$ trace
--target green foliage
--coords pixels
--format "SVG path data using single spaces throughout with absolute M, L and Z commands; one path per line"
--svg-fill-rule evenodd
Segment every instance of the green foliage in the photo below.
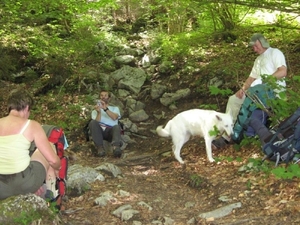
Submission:
M 244 135 L 244 136 L 240 144 L 239 143 L 240 147 L 251 147 L 249 146 L 253 147 L 252 146 L 257 148 L 261 148 L 261 143 L 258 136 L 252 137 L 248 137 Z
M 224 30 L 231 30 L 236 26 L 237 18 L 234 17 L 240 15 L 235 13 L 235 11 L 236 5 L 229 4 L 225 3 L 211 3 L 213 4 L 208 4 L 206 5 L 207 11 L 207 13 L 210 13 L 210 17 L 212 20 L 213 25 L 215 30 L 220 29 L 220 28 Z
M 242 158 L 240 157 L 236 157 L 235 161 L 236 160 L 238 162 L 242 162 Z
M 56 201 L 54 201 L 51 199 L 46 199 L 47 203 L 48 201 L 49 209 L 55 214 L 59 213 L 59 211 Z
M 31 68 L 25 72 L 26 78 L 22 81 L 36 80 L 30 87 L 35 90 L 48 84 L 47 88 L 61 96 L 70 95 L 80 89 L 80 83 L 89 77 L 88 71 L 96 71 L 96 77 L 102 72 L 109 72 L 116 69 L 113 59 L 116 51 L 120 51 L 130 38 L 140 38 L 129 35 L 125 32 L 118 36 L 111 29 L 119 22 L 134 18 L 145 24 L 144 15 L 146 10 L 147 26 L 151 22 L 160 29 L 147 30 L 149 49 L 154 51 L 168 67 L 168 74 L 181 70 L 183 75 L 196 76 L 197 91 L 207 91 L 206 83 L 210 78 L 218 75 L 231 87 L 238 87 L 238 82 L 248 75 L 256 55 L 248 48 L 244 47 L 249 38 L 249 29 L 234 29 L 243 21 L 247 21 L 249 14 L 255 11 L 254 7 L 239 5 L 238 1 L 233 3 L 198 1 L 173 1 L 167 0 L 150 2 L 133 0 L 122 2 L 111 0 L 96 1 L 56 0 L 19 1 L 3 0 L 1 4 L 0 30 L 1 38 L 0 79 L 13 80 L 10 74 L 17 74 L 25 68 Z M 66 102 L 60 101 L 58 95 L 53 102 L 50 91 L 50 99 L 42 97 L 38 102 L 41 106 L 34 115 L 40 117 L 42 123 L 59 122 L 63 128 L 75 129 L 83 103 Z M 289 87 L 285 96 L 271 103 L 274 116 L 272 120 L 276 123 L 289 115 L 300 105 L 299 94 L 299 76 L 285 78 Z M 288 30 L 279 30 L 271 26 L 251 28 L 251 33 L 255 31 L 269 32 L 272 42 L 288 35 Z M 227 85 L 225 89 L 209 86 L 209 91 L 212 96 L 228 97 L 232 92 Z M 286 25 L 291 21 L 296 25 L 290 16 L 282 13 L 276 15 L 278 24 Z M 59 114 L 67 114 L 67 118 L 50 119 L 48 110 L 55 111 Z M 274 8 L 276 4 L 272 1 L 263 1 L 260 7 Z M 201 105 L 200 107 L 216 110 L 218 107 L 214 103 Z M 289 9 L 298 10 L 294 5 L 281 4 L 281 10 Z M 215 42 L 223 39 L 228 44 L 220 46 Z M 47 81 L 42 79 L 48 74 L 51 78 Z M 125 24 L 126 29 L 131 26 Z
M 174 35 L 159 34 L 152 43 L 151 47 L 154 49 L 159 48 L 160 50 L 160 54 L 164 60 L 168 61 L 172 61 L 174 60 L 180 64 L 188 62 L 188 58 L 190 60 L 196 57 L 204 57 L 205 53 L 204 48 L 202 48 L 207 45 L 207 39 L 205 39 L 201 33 L 197 32 L 191 32 L 187 33 L 182 33 Z M 203 46 L 199 47 L 200 42 Z
M 79 128 L 77 127 L 80 127 L 80 120 L 78 120 L 78 118 L 82 110 L 80 106 L 76 104 L 72 105 L 69 105 L 68 109 L 69 110 L 65 111 L 65 120 L 59 122 L 62 123 L 57 125 L 61 125 L 59 126 L 64 127 L 67 132 L 67 133 L 75 130 Z M 55 121 L 52 121 L 52 124 L 55 124 Z
M 38 78 L 38 74 L 34 71 L 35 70 L 29 69 L 26 71 L 25 72 L 24 78 L 25 76 L 24 82 L 29 82 L 35 80 L 39 79 Z
M 280 166 L 273 169 L 272 170 L 271 172 L 275 175 L 276 178 L 281 179 L 291 179 L 295 177 L 295 178 L 299 178 L 300 176 L 300 169 L 298 164 L 290 164 L 286 167 Z
M 83 67 L 79 62 L 83 63 L 87 61 L 91 61 L 91 51 L 99 39 L 97 34 L 99 30 L 97 26 L 97 19 L 87 12 L 93 11 L 97 8 L 102 7 L 115 7 L 115 0 L 108 0 L 99 2 L 69 1 L 31 1 L 27 1 L 17 2 L 8 0 L 4 0 L 5 4 L 2 5 L 3 9 L 0 20 L 0 24 L 4 24 L 0 30 L 3 46 L 9 49 L 15 49 L 20 55 L 24 55 L 25 63 L 29 65 L 34 65 L 38 75 L 47 74 L 52 74 L 60 79 L 64 80 L 70 76 L 74 67 Z M 8 79 L 9 75 L 14 71 L 17 64 L 8 58 L 2 57 L 3 64 L 2 69 L 4 73 L 0 72 L 0 78 L 4 78 Z M 11 19 L 7 22 L 6 17 Z M 98 60 L 93 59 L 94 63 Z
M 250 171 L 255 173 L 262 172 L 268 177 L 270 174 L 274 174 L 277 179 L 286 179 L 299 178 L 300 176 L 300 172 L 299 165 L 297 164 L 293 164 L 291 163 L 287 165 L 284 163 L 274 168 L 275 163 L 271 161 L 264 161 L 263 163 L 261 159 L 248 158 L 248 162 L 249 162 L 246 166 L 246 171 Z
M 34 221 L 39 219 L 42 216 L 39 213 L 34 210 L 27 212 L 21 212 L 20 216 L 16 218 L 14 218 L 14 222 L 17 224 L 21 224 L 25 225 L 29 224 Z
M 35 220 L 35 222 L 38 221 L 42 219 L 43 220 L 39 222 L 46 223 L 47 223 L 51 221 L 53 222 L 55 219 L 56 214 L 52 214 L 52 215 L 48 212 L 44 212 L 41 210 L 32 209 L 32 210 L 20 212 L 22 213 L 17 217 L 13 218 L 13 222 L 10 224 L 15 225 L 25 225 L 32 224 Z
M 62 127 L 67 135 L 71 132 L 76 132 L 77 129 L 82 127 L 82 120 L 80 117 L 82 110 L 82 105 L 86 105 L 86 102 L 81 100 L 78 102 L 73 102 L 63 101 L 65 100 L 59 97 L 68 95 L 62 91 L 58 96 L 57 92 L 58 90 L 55 92 L 49 92 L 47 96 L 41 96 L 36 102 L 36 106 L 31 112 L 31 117 L 43 124 L 53 124 L 57 126 Z
M 234 160 L 233 157 L 226 157 L 226 159 L 228 162 L 232 162 Z
M 215 86 L 209 86 L 209 90 L 211 95 L 216 95 L 227 96 L 233 94 L 233 91 L 229 89 L 221 89 Z
M 203 185 L 204 179 L 202 177 L 197 174 L 194 174 L 190 175 L 189 181 L 189 185 L 195 188 L 197 188 L 201 187 L 202 183 Z
M 239 151 L 240 150 L 242 146 L 239 144 L 234 144 L 233 147 L 235 151 Z
M 12 73 L 18 72 L 16 67 L 17 63 L 15 58 L 7 53 L 7 52 L 2 49 L 0 49 L 1 50 L 0 55 L 1 55 L 0 60 L 0 79 L 3 80 L 12 80 L 12 77 L 9 75 Z
M 278 123 L 288 117 L 300 106 L 299 93 L 298 88 L 300 83 L 299 80 L 299 76 L 293 76 L 292 79 L 288 78 L 286 78 L 286 82 L 291 84 L 286 88 L 287 89 L 279 94 L 280 98 L 277 98 L 269 100 L 267 104 L 270 108 L 270 112 L 272 113 L 270 119 L 272 121 L 272 125 L 278 125 Z M 281 87 L 276 83 L 276 79 L 272 76 L 263 76 L 263 78 L 264 82 L 269 84 L 268 85 L 274 90 L 280 90 Z
M 248 190 L 252 190 L 251 189 L 252 184 L 250 180 L 248 180 L 246 184 Z
M 221 133 L 220 132 L 215 125 L 213 128 L 213 130 L 210 130 L 209 133 L 210 136 L 217 136 Z
M 253 158 L 249 158 L 248 161 L 248 162 L 245 166 L 246 172 L 250 172 L 257 173 L 263 172 L 266 176 L 267 178 L 271 172 L 273 168 L 274 163 L 273 165 L 271 162 L 267 161 L 262 162 L 262 159 Z
M 198 107 L 201 109 L 202 109 L 217 110 L 218 108 L 219 107 L 215 104 L 202 104 Z

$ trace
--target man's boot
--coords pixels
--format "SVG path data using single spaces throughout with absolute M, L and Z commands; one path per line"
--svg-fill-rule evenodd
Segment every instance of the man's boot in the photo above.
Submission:
M 122 151 L 120 147 L 116 146 L 114 146 L 113 153 L 114 157 L 119 158 L 121 157 L 122 153 Z
M 104 157 L 106 154 L 106 153 L 103 146 L 97 146 L 97 151 L 96 156 L 100 157 Z

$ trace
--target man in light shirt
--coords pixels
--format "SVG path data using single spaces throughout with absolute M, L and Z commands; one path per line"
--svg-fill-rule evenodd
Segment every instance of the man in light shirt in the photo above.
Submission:
M 277 80 L 278 88 L 273 91 L 278 95 L 281 92 L 285 90 L 286 84 L 284 77 L 287 75 L 287 67 L 284 54 L 278 49 L 270 47 L 269 43 L 263 35 L 259 33 L 255 33 L 251 38 L 249 44 L 253 49 L 259 56 L 255 60 L 251 72 L 249 76 L 244 83 L 241 89 L 237 91 L 234 95 L 230 96 L 227 104 L 226 111 L 231 113 L 234 122 L 236 121 L 238 114 L 243 103 L 245 99 L 245 91 L 249 88 L 254 86 L 258 84 L 262 84 L 262 75 L 274 76 Z M 225 146 L 230 141 L 230 137 L 222 135 L 222 137 L 212 142 L 216 148 L 221 148 Z M 264 123 L 266 122 L 266 113 L 260 109 L 259 111 L 255 111 L 257 117 Z M 248 128 L 251 129 L 251 127 Z
M 96 155 L 103 158 L 106 154 L 105 150 L 103 146 L 103 140 L 109 141 L 112 145 L 114 149 L 113 148 L 113 153 L 115 157 L 121 157 L 122 153 L 121 148 L 122 143 L 121 138 L 121 131 L 119 126 L 118 121 L 121 117 L 119 108 L 117 106 L 113 106 L 109 105 L 109 101 L 111 96 L 109 92 L 110 91 L 102 90 L 100 93 L 98 102 L 91 114 L 92 119 L 89 124 L 89 126 L 91 133 L 92 139 L 96 147 L 97 151 Z

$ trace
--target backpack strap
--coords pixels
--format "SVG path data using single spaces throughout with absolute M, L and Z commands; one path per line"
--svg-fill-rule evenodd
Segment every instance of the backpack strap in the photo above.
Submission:
M 278 165 L 280 160 L 280 155 L 278 151 L 275 155 L 276 157 L 275 167 L 279 166 Z

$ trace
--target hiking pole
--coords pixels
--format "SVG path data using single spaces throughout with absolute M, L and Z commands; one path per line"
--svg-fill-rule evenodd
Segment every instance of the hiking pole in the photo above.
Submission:
M 253 103 L 260 104 L 261 107 L 262 105 L 262 110 L 266 112 L 270 117 L 274 116 L 274 115 L 263 103 L 258 96 L 254 94 L 253 99 L 249 98 L 253 101 L 255 102 Z

